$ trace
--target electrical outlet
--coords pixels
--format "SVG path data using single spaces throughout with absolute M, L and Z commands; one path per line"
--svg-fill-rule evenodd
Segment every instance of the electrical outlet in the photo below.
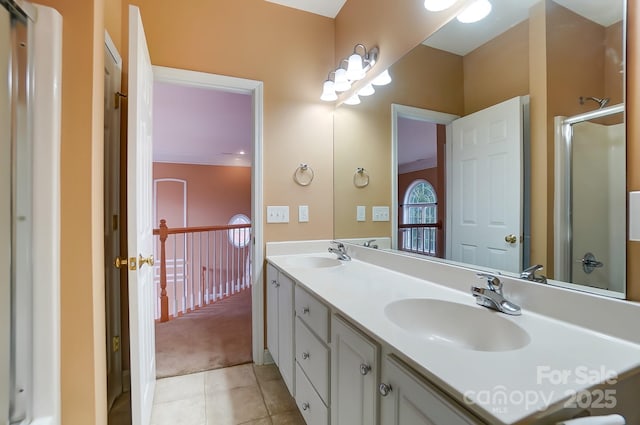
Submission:
M 358 222 L 365 222 L 366 220 L 366 207 L 364 206 L 357 206 L 357 210 L 356 217 Z
M 298 208 L 298 221 L 301 222 L 308 222 L 309 220 L 309 207 L 306 205 L 300 205 Z
M 289 223 L 289 206 L 267 206 L 267 223 Z
M 389 221 L 390 219 L 389 207 L 387 206 L 376 206 L 372 207 L 372 213 L 373 221 L 383 222 L 384 221 Z

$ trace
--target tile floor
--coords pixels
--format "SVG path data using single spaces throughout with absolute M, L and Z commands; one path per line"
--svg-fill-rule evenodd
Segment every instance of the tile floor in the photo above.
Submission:
M 156 383 L 156 389 L 151 424 L 156 425 L 299 425 L 305 424 L 275 365 L 256 366 L 250 363 L 237 366 L 181 376 L 159 379 Z

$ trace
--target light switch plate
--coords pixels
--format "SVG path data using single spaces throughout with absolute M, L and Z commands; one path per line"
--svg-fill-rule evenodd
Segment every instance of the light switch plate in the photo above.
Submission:
M 364 206 L 357 206 L 357 221 L 360 222 L 365 222 L 366 220 L 366 207 Z
M 267 206 L 267 223 L 289 223 L 289 206 Z
M 379 222 L 384 221 L 389 221 L 390 219 L 389 207 L 387 206 L 373 206 L 372 209 L 372 219 L 374 222 L 377 221 Z
M 640 191 L 629 192 L 629 240 L 634 241 L 640 241 Z
M 306 205 L 300 205 L 298 208 L 298 221 L 301 222 L 308 222 L 309 220 L 309 207 Z

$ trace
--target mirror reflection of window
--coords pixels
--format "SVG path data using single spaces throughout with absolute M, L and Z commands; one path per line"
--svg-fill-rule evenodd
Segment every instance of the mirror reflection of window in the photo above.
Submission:
M 404 197 L 403 212 L 403 224 L 413 225 L 437 223 L 437 195 L 434 186 L 425 180 L 417 179 L 407 189 Z M 411 227 L 403 230 L 403 239 L 402 248 L 405 250 L 430 255 L 436 255 L 436 228 L 430 227 Z

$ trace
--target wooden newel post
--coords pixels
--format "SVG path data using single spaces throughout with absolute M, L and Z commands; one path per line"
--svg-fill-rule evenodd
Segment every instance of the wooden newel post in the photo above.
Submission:
M 159 232 L 160 240 L 160 280 L 161 292 L 160 297 L 161 315 L 160 322 L 167 322 L 169 319 L 168 299 L 166 289 L 167 284 L 166 261 L 166 251 L 165 246 L 168 235 L 168 229 L 165 219 L 161 219 Z

